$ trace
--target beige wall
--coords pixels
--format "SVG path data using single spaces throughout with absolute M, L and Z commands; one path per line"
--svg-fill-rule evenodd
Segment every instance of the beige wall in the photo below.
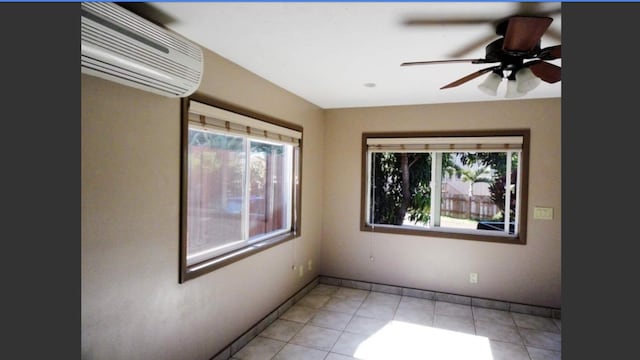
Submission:
M 264 114 L 304 126 L 302 189 L 302 237 L 185 283 L 178 285 L 179 213 L 179 100 L 163 97 L 83 74 L 82 79 L 81 139 L 82 147 L 81 267 L 81 339 L 83 359 L 208 359 L 319 274 L 553 307 L 560 307 L 560 215 L 560 99 L 358 109 L 322 110 L 206 50 L 204 80 L 198 92 Z M 365 131 L 478 129 L 531 127 L 531 164 L 528 245 L 522 246 L 408 236 L 361 233 L 359 229 L 361 132 Z M 553 221 L 532 220 L 533 205 L 554 207 Z M 310 258 L 316 266 L 299 278 L 290 266 L 305 264 Z M 468 272 L 479 272 L 479 284 L 468 284 Z
M 81 214 L 81 318 L 81 352 L 84 359 L 208 359 L 319 274 L 316 268 L 300 277 L 290 268 L 294 264 L 319 263 L 322 217 L 322 176 L 324 123 L 322 110 L 214 54 L 206 51 L 204 78 L 199 92 L 277 118 L 302 125 L 304 129 L 302 188 L 302 237 L 274 247 L 258 254 L 183 284 L 178 284 L 179 214 L 179 153 L 180 125 L 179 100 L 163 97 L 90 76 L 82 75 L 81 144 L 82 207 Z
M 321 274 L 394 285 L 543 306 L 561 307 L 561 99 L 555 99 L 494 102 L 327 110 L 326 115 L 325 134 L 323 236 Z M 523 246 L 441 238 L 368 233 L 359 231 L 361 171 L 361 133 L 377 131 L 419 131 L 485 129 L 499 129 L 504 128 L 531 128 L 528 224 L 527 244 Z M 533 206 L 553 207 L 554 220 L 533 220 Z M 479 273 L 479 284 L 469 284 L 469 272 Z

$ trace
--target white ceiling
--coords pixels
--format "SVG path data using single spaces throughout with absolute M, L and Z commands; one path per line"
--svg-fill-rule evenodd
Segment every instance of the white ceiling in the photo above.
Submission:
M 471 2 L 467 3 L 441 2 L 377 2 L 371 3 L 321 2 L 265 2 L 249 3 L 227 2 L 161 2 L 148 4 L 159 19 L 161 14 L 164 26 L 322 108 L 334 108 L 504 100 L 505 83 L 500 86 L 497 97 L 486 95 L 476 88 L 485 75 L 453 88 L 439 90 L 442 86 L 476 71 L 496 64 L 451 63 L 400 67 L 401 63 L 411 61 L 484 58 L 486 45 L 497 37 L 492 22 L 516 14 L 536 15 L 540 11 L 559 9 L 562 3 Z M 561 82 L 550 84 L 542 82 L 540 86 L 520 99 L 561 97 Z M 559 12 L 551 15 L 554 20 L 540 42 L 542 47 L 560 44 L 560 39 L 551 35 L 560 33 L 561 20 Z M 407 25 L 410 20 L 448 20 L 453 19 L 481 20 L 474 24 Z M 479 44 L 466 54 L 451 55 L 474 43 Z M 549 61 L 561 67 L 561 59 Z M 366 87 L 371 82 L 375 87 Z

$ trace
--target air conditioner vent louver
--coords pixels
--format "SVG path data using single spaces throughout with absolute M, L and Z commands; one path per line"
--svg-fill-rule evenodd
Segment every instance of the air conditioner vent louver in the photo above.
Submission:
M 185 97 L 196 91 L 202 78 L 203 64 L 203 54 L 200 48 L 183 38 L 164 29 L 113 3 L 82 3 L 81 46 L 81 66 L 82 72 L 104 78 L 130 86 L 171 97 Z
M 125 68 L 115 66 L 111 64 L 105 63 L 98 59 L 93 59 L 88 57 L 82 58 L 82 66 L 83 66 L 94 71 L 113 73 L 122 78 L 141 85 L 142 86 L 154 88 L 158 91 L 168 91 L 172 93 L 179 93 L 186 92 L 188 89 L 184 87 L 179 87 L 170 83 L 160 81 L 151 77 L 145 76 L 138 73 L 132 72 Z

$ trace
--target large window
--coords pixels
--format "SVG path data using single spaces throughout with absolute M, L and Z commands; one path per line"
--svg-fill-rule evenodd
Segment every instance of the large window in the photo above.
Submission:
M 299 235 L 299 184 L 301 128 L 273 120 L 268 121 L 194 100 L 185 99 L 183 103 L 183 134 L 181 232 L 181 282 L 185 281 Z
M 521 244 L 526 244 L 526 217 L 529 129 L 485 131 L 434 133 L 363 133 L 363 175 L 361 221 L 361 230 L 420 235 Z

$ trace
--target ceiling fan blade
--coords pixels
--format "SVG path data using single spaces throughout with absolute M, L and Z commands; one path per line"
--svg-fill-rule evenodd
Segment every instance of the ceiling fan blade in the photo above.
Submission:
M 484 59 L 452 59 L 448 60 L 443 60 L 425 61 L 405 62 L 400 65 L 401 66 L 422 65 L 434 64 L 453 63 L 459 62 L 470 63 L 484 63 L 487 61 Z
M 525 52 L 529 51 L 539 44 L 540 39 L 550 25 L 553 19 L 549 17 L 539 17 L 517 16 L 510 18 L 508 21 L 503 44 L 504 51 Z
M 553 46 L 547 47 L 541 50 L 539 55 L 538 57 L 542 60 L 552 60 L 556 59 L 561 58 L 561 45 L 555 45 L 557 46 Z
M 411 18 L 404 21 L 403 24 L 410 26 L 431 26 L 454 25 L 469 25 L 488 24 L 494 27 L 499 23 L 513 16 L 538 17 L 548 17 L 561 13 L 561 7 L 557 7 L 550 9 L 544 10 L 543 7 L 548 4 L 544 2 L 519 2 L 517 5 L 517 9 L 509 16 L 503 18 L 497 21 L 494 17 L 478 18 L 424 18 Z
M 529 67 L 532 72 L 538 77 L 542 80 L 548 83 L 553 83 L 557 82 L 561 80 L 561 68 L 555 65 L 544 61 L 537 60 L 525 64 L 525 66 Z
M 446 55 L 452 58 L 460 58 L 466 55 L 479 48 L 484 48 L 485 45 L 495 39 L 496 37 L 495 33 L 489 32 L 487 35 L 483 36 L 468 44 Z
M 413 26 L 429 26 L 456 25 L 473 25 L 490 23 L 494 19 L 486 18 L 478 18 L 474 19 L 464 18 L 465 19 L 460 18 L 458 19 L 408 19 L 403 22 L 404 25 Z
M 467 56 L 473 51 L 483 46 L 494 38 L 496 34 L 500 36 L 504 36 L 506 31 L 506 25 L 509 19 L 514 17 L 531 18 L 546 18 L 560 14 L 561 10 L 559 6 L 551 8 L 548 7 L 549 4 L 544 2 L 519 2 L 514 12 L 509 16 L 500 19 L 490 18 L 468 18 L 462 17 L 442 18 L 416 17 L 405 19 L 402 23 L 407 26 L 458 26 L 481 25 L 488 25 L 496 31 L 489 31 L 486 36 L 481 39 L 480 38 L 466 45 L 447 54 L 447 57 L 454 58 L 459 58 Z M 550 38 L 560 42 L 560 32 L 553 29 L 547 29 L 545 34 Z M 531 50 L 537 43 L 535 41 L 532 46 L 526 49 L 525 51 Z M 542 34 L 536 38 L 541 39 Z
M 455 87 L 465 83 L 478 77 L 486 73 L 495 69 L 499 69 L 501 67 L 499 66 L 494 66 L 486 68 L 485 68 L 472 73 L 466 76 L 448 84 L 439 89 L 443 89 Z

